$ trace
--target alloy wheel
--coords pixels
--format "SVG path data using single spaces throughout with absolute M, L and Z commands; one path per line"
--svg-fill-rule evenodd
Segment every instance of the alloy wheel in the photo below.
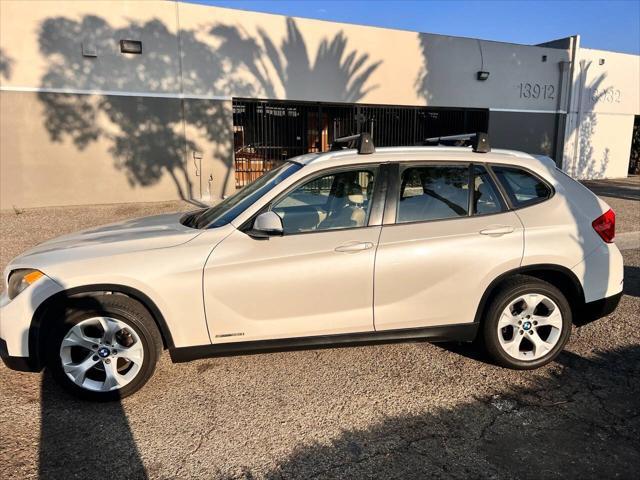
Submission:
M 67 376 L 77 385 L 87 390 L 99 392 L 106 392 L 120 389 L 130 383 L 140 371 L 144 361 L 144 350 L 142 341 L 134 329 L 126 323 L 118 319 L 107 317 L 93 317 L 82 321 L 70 328 L 62 340 L 59 353 L 63 369 Z
M 563 327 L 563 318 L 559 307 L 552 299 L 545 295 L 536 293 L 528 293 L 515 298 L 505 307 L 497 324 L 498 339 L 501 347 L 507 355 L 518 360 L 530 361 L 539 359 L 549 353 L 559 342 Z

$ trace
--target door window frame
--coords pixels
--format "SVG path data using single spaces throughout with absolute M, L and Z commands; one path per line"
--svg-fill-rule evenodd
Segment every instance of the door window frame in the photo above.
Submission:
M 482 162 L 476 162 L 469 160 L 430 160 L 432 161 L 398 162 L 390 164 L 387 186 L 387 196 L 383 218 L 383 226 L 407 225 L 456 220 L 460 220 L 473 217 L 485 217 L 502 214 L 513 209 L 504 189 L 490 168 L 490 164 Z M 467 215 L 427 220 L 420 220 L 409 222 L 397 222 L 397 217 L 400 195 L 402 173 L 409 168 L 430 167 L 439 167 L 441 166 L 451 166 L 466 167 L 468 171 L 468 196 Z M 502 203 L 500 211 L 482 214 L 474 213 L 472 192 L 474 191 L 474 172 L 473 167 L 477 165 L 485 168 Z
M 246 221 L 239 229 L 245 233 L 251 230 L 256 217 L 265 212 L 270 211 L 274 205 L 299 187 L 314 180 L 330 175 L 353 171 L 361 171 L 372 170 L 374 177 L 374 186 L 372 192 L 371 204 L 367 224 L 362 226 L 305 231 L 299 232 L 283 233 L 283 236 L 288 236 L 335 232 L 381 226 L 383 221 L 383 214 L 386 202 L 390 163 L 386 162 L 369 162 L 367 163 L 352 164 L 338 167 L 333 166 L 322 170 L 317 170 L 302 178 L 290 186 L 268 202 Z

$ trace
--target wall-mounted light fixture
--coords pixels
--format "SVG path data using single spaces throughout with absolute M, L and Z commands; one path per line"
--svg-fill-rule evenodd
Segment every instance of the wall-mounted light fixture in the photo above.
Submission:
M 599 65 L 603 65 L 605 64 L 605 60 L 604 58 L 600 58 L 599 61 Z
M 477 80 L 481 81 L 485 81 L 489 78 L 490 72 L 486 71 L 478 71 L 477 74 Z
M 547 60 L 547 55 L 542 55 L 542 62 L 546 62 Z
M 142 54 L 142 42 L 134 40 L 120 40 L 120 49 L 121 53 L 138 54 Z
M 93 58 L 97 57 L 97 50 L 95 46 L 92 42 L 84 41 L 83 41 L 81 45 L 82 49 L 82 55 L 85 57 Z

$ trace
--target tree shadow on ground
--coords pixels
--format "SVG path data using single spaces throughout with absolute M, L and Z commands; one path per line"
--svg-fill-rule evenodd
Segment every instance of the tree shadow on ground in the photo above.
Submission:
M 367 430 L 346 431 L 330 444 L 301 445 L 273 471 L 267 474 L 267 478 L 509 478 L 531 479 L 550 478 L 630 478 L 640 465 L 640 346 L 633 346 L 595 355 L 591 360 L 565 351 L 557 361 L 561 367 L 558 372 L 538 381 L 534 387 L 521 388 L 505 386 L 504 394 L 487 398 L 470 398 L 468 403 L 434 412 L 387 419 Z M 245 478 L 253 478 L 252 472 L 246 469 Z

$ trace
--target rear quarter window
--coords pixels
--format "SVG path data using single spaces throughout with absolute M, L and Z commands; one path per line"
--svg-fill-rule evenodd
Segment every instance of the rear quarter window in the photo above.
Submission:
M 551 197 L 552 193 L 551 187 L 539 177 L 523 169 L 517 167 L 497 166 L 493 165 L 492 169 L 506 192 L 514 208 L 519 208 L 535 204 L 543 201 Z

